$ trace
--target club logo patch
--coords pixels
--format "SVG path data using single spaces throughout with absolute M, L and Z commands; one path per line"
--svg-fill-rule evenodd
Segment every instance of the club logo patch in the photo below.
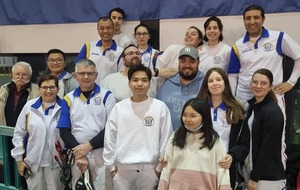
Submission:
M 154 122 L 154 119 L 150 116 L 146 116 L 148 117 L 144 118 L 144 122 L 143 122 L 146 127 L 150 127 L 153 126 Z
M 112 53 L 111 53 L 107 55 L 107 59 L 111 62 L 115 62 L 117 59 L 117 57 Z
M 221 56 L 217 56 L 213 58 L 213 63 L 216 64 L 220 64 L 222 60 Z
M 102 102 L 101 97 L 96 97 L 94 100 L 95 105 L 101 105 Z
M 144 55 L 143 58 L 143 62 L 149 62 L 150 58 L 150 56 L 148 55 Z
M 221 118 L 220 117 L 219 124 L 219 125 L 225 128 L 229 127 L 229 123 L 228 125 L 227 120 L 225 116 Z
M 262 46 L 264 47 L 262 47 L 265 52 L 269 52 L 272 51 L 274 46 L 272 45 L 274 44 L 268 43 L 267 43 Z

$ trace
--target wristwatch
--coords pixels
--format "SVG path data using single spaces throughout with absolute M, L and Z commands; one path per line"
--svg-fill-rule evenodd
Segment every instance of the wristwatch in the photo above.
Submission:
M 155 73 L 154 77 L 158 77 L 159 71 L 159 69 L 155 68 L 153 69 Z

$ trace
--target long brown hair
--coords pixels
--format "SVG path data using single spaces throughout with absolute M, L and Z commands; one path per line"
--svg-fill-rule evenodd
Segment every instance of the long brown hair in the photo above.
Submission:
M 205 76 L 200 90 L 197 97 L 204 100 L 208 102 L 212 101 L 211 98 L 211 94 L 208 88 L 208 79 L 212 72 L 216 72 L 221 75 L 222 78 L 224 82 L 225 87 L 223 92 L 222 95 L 222 101 L 226 106 L 227 107 L 226 112 L 226 119 L 229 124 L 237 124 L 239 120 L 245 119 L 244 118 L 244 110 L 240 103 L 236 100 L 231 91 L 231 90 L 228 78 L 224 70 L 221 69 L 216 67 L 217 68 L 212 68 L 208 70 Z

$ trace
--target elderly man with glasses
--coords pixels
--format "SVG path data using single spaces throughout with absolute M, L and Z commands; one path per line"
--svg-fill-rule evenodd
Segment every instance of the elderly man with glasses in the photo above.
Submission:
M 17 62 L 12 68 L 12 81 L 0 87 L 0 125 L 15 127 L 17 119 L 22 109 L 28 100 L 38 97 L 39 93 L 39 90 L 37 85 L 30 82 L 32 74 L 32 69 L 29 63 L 25 62 Z M 12 141 L 12 137 L 7 137 L 9 151 L 13 148 Z M 10 156 L 9 161 L 10 167 L 13 167 L 14 159 Z M 10 178 L 14 180 L 14 174 L 12 171 Z M 23 180 L 22 184 L 26 184 L 25 180 Z

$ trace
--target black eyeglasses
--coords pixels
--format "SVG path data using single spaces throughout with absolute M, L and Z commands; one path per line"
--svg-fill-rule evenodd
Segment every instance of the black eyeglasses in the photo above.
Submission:
M 57 87 L 55 86 L 41 86 L 40 89 L 44 91 L 47 91 L 49 89 L 51 91 L 53 91 L 57 89 Z
M 56 62 L 57 63 L 59 64 L 64 62 L 64 60 L 62 59 L 50 59 L 49 58 L 48 63 L 52 64 Z

